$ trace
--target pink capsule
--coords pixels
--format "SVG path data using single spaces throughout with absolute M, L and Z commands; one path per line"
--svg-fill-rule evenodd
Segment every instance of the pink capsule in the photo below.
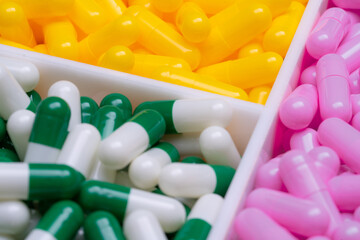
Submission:
M 360 70 L 358 67 L 358 69 L 352 72 L 349 77 L 349 86 L 351 94 L 359 94 L 360 92 Z
M 356 208 L 353 215 L 353 220 L 356 221 L 360 222 L 360 206 Z
M 332 238 L 334 240 L 359 240 L 360 238 L 360 223 L 355 221 L 344 221 L 342 225 L 337 229 Z
M 314 165 L 310 163 L 310 156 L 303 151 L 297 150 L 291 150 L 284 154 L 280 162 L 279 169 L 281 177 L 289 193 L 294 194 L 292 195 L 314 201 L 325 208 L 330 218 L 330 224 L 326 235 L 331 235 L 341 222 L 341 217 L 339 212 L 327 189 L 326 185 L 317 171 Z
M 330 118 L 323 121 L 320 125 L 318 129 L 318 137 L 321 144 L 329 147 L 333 149 L 347 166 L 348 166 L 358 174 L 360 171 L 360 132 L 350 125 L 344 121 L 340 119 L 336 118 Z
M 310 84 L 304 84 L 297 87 L 282 103 L 279 110 L 279 115 L 280 119 L 285 126 L 291 129 L 296 130 L 304 129 L 310 124 L 314 117 L 316 113 L 318 106 L 318 96 L 317 91 L 315 86 Z
M 360 175 L 352 174 L 346 174 L 344 175 L 336 176 L 328 182 L 329 191 L 334 201 L 340 210 L 345 211 L 352 211 L 360 206 Z
M 255 181 L 255 187 L 258 188 L 265 188 L 282 191 L 286 190 L 284 185 L 283 184 L 279 174 L 279 165 L 281 157 L 279 156 L 270 160 L 266 163 L 261 166 L 257 172 L 256 178 Z
M 320 112 L 322 119 L 325 119 L 333 117 L 337 117 L 349 122 L 352 116 L 352 112 L 350 98 L 349 83 L 348 85 L 349 74 L 346 67 L 345 62 L 339 55 L 335 54 L 328 54 L 319 59 L 316 67 L 317 75 L 317 84 L 319 96 L 319 106 Z
M 351 94 L 350 99 L 351 99 L 352 111 L 353 115 L 357 114 L 356 113 L 360 112 L 360 94 Z
M 341 44 L 343 44 L 355 37 L 359 35 L 360 35 L 360 23 L 356 23 L 352 25 L 349 29 L 347 34 L 343 40 Z M 356 16 L 358 17 L 357 13 Z M 349 12 L 348 13 L 349 15 Z
M 360 9 L 360 0 L 333 0 L 333 3 L 337 6 L 342 8 L 351 9 Z
M 314 236 L 307 239 L 308 240 L 331 240 L 331 239 L 325 236 Z
M 321 177 L 326 184 L 327 182 L 338 174 L 340 167 L 340 160 L 338 156 L 335 151 L 330 148 L 324 146 L 320 146 L 313 149 L 308 153 L 310 157 L 310 160 L 314 165 L 318 173 Z
M 350 73 L 354 71 L 360 67 L 360 35 L 354 37 L 340 46 L 336 52 L 339 55 L 345 60 L 347 68 Z
M 318 59 L 327 54 L 331 53 L 335 53 L 340 43 L 345 36 L 348 30 L 350 22 L 350 19 L 346 11 L 340 8 L 328 8 L 322 15 L 319 20 L 310 34 L 308 39 L 306 43 L 306 48 L 309 54 L 316 59 Z
M 329 216 L 325 210 L 318 204 L 312 201 L 307 200 L 295 197 L 287 193 L 264 188 L 260 188 L 251 192 L 247 199 L 247 207 L 251 207 L 259 209 L 269 216 L 279 224 L 287 229 L 291 232 L 308 237 L 315 235 L 325 234 L 329 224 Z
M 316 64 L 313 64 L 302 71 L 300 78 L 300 83 L 303 84 L 311 84 L 315 86 L 316 86 Z
M 291 149 L 297 149 L 302 150 L 306 152 L 308 152 L 316 147 L 320 146 L 320 145 L 317 138 L 317 133 L 314 129 L 310 128 L 307 128 L 299 132 L 295 132 L 292 136 L 290 140 L 290 143 Z
M 342 220 L 345 221 L 353 221 L 354 219 L 354 218 L 353 214 L 349 213 L 341 213 Z
M 254 208 L 248 208 L 241 211 L 236 217 L 234 221 L 234 226 L 237 234 L 240 239 L 253 240 L 275 240 L 273 239 L 280 240 L 298 240 L 287 230 L 281 226 L 272 219 L 266 215 L 266 214 L 259 210 Z
M 356 113 L 353 118 L 351 122 L 351 124 L 356 130 L 360 131 L 360 113 Z

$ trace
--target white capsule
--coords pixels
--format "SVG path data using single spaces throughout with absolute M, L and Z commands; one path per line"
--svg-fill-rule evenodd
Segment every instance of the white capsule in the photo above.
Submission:
M 16 235 L 25 231 L 28 226 L 30 222 L 30 211 L 28 207 L 23 202 L 19 201 L 0 201 L 0 216 L 1 214 L 0 223 L 0 234 L 11 235 Z
M 29 92 L 35 88 L 39 81 L 39 72 L 35 65 L 30 62 L 29 62 L 22 60 L 5 57 L 1 56 L 0 59 L 0 64 L 4 65 L 11 73 L 17 81 L 21 86 L 25 92 Z
M 236 169 L 241 159 L 240 155 L 228 131 L 221 127 L 213 126 L 206 129 L 201 133 L 200 138 L 200 143 L 201 151 L 205 159 L 208 164 L 223 165 L 230 166 Z
M 145 240 L 143 239 L 152 240 L 166 240 L 167 238 L 159 223 L 158 219 L 150 211 L 142 210 L 136 210 L 131 213 L 125 217 L 123 228 L 124 226 L 124 233 L 127 239 L 132 240 Z
M 68 130 L 71 131 L 76 125 L 81 123 L 81 109 L 80 94 L 78 89 L 75 84 L 71 82 L 63 80 L 64 81 L 59 81 L 55 83 L 49 88 L 48 92 L 48 96 L 56 96 L 61 98 L 66 101 L 70 108 L 71 112 L 70 122 L 69 123 Z
M 69 166 L 81 173 L 86 178 L 88 178 L 93 167 L 98 146 L 101 140 L 100 132 L 93 126 L 89 124 L 83 123 L 84 124 L 79 124 L 74 127 L 67 137 L 65 142 L 62 148 L 59 156 L 57 162 L 59 164 L 64 164 Z
M 3 65 L 0 65 L 0 116 L 7 121 L 11 114 L 18 110 L 24 109 L 35 110 L 35 105 L 31 102 L 29 97 L 12 75 Z
M 202 157 L 201 149 L 200 147 L 199 138 L 200 134 L 198 133 L 186 133 L 182 134 L 167 134 L 160 140 L 163 141 L 168 142 L 175 146 L 181 156 L 195 156 Z
M 91 172 L 89 179 L 102 181 L 105 182 L 113 183 L 115 182 L 116 174 L 117 173 L 115 169 L 112 169 L 107 167 L 97 158 L 96 160 L 95 158 L 95 163 Z
M 173 163 L 164 167 L 161 172 L 159 178 L 159 187 L 166 195 L 175 197 L 196 198 L 208 193 L 212 193 L 215 189 L 216 185 L 216 175 L 213 169 L 209 166 L 205 164 L 197 164 Z
M 129 170 L 129 176 L 131 180 L 137 188 L 144 189 L 150 189 L 155 187 L 158 183 L 158 178 L 160 174 L 161 170 L 164 166 L 173 162 L 179 161 L 180 157 L 178 152 L 174 146 L 167 142 L 163 142 L 145 152 L 134 159 L 130 165 Z
M 20 160 L 23 161 L 26 153 L 32 128 L 34 123 L 35 115 L 34 113 L 28 110 L 18 110 L 12 114 L 8 120 L 7 125 L 7 131 L 16 151 L 18 155 Z

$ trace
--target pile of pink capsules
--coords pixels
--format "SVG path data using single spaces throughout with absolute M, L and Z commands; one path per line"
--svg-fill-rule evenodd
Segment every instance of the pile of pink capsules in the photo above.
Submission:
M 285 151 L 261 166 L 256 175 L 255 188 L 247 197 L 244 209 L 239 212 L 234 221 L 234 229 L 238 237 L 245 240 L 290 240 L 297 239 L 320 240 L 360 240 L 360 234 L 360 80 L 360 30 L 359 15 L 352 10 L 360 9 L 360 1 L 333 1 L 335 5 L 324 12 L 311 32 L 306 44 L 307 53 L 311 56 L 310 66 L 301 73 L 299 86 L 280 104 L 279 115 L 280 121 L 287 129 L 283 142 Z

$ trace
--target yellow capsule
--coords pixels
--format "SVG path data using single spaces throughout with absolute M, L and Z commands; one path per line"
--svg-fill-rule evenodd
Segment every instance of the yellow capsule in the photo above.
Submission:
M 283 61 L 282 57 L 278 54 L 273 52 L 267 52 L 265 53 L 259 54 L 245 58 L 243 58 L 236 60 L 224 62 L 212 65 L 200 69 L 196 72 L 198 73 L 214 77 L 217 81 L 222 81 L 229 84 L 246 89 L 259 86 L 268 84 L 274 82 L 281 66 Z
M 167 13 L 171 13 L 174 12 L 182 5 L 183 1 L 184 0 L 151 0 L 151 1 L 155 8 L 161 12 Z
M 298 2 L 293 1 L 290 8 L 288 12 L 275 18 L 270 29 L 268 29 L 264 35 L 263 46 L 265 51 L 273 51 L 279 54 L 284 58 L 290 45 L 297 28 L 302 16 L 305 9 L 304 5 Z
M 211 27 L 209 19 L 203 11 L 199 6 L 192 2 L 185 2 L 178 11 L 176 15 L 176 25 L 182 34 L 188 41 L 198 43 L 204 41 L 208 36 L 210 32 Z
M 236 14 L 225 15 L 221 12 L 214 16 L 220 15 L 222 16 L 221 21 L 219 19 L 214 25 L 212 22 L 212 28 L 209 37 L 203 42 L 199 46 L 202 56 L 200 66 L 201 67 L 216 63 L 222 60 L 234 52 L 239 48 L 244 45 L 256 36 L 270 27 L 272 20 L 271 14 L 269 8 L 263 4 L 251 3 L 241 5 L 233 4 L 232 7 L 232 11 L 236 12 Z M 223 10 L 223 11 L 227 11 L 227 9 Z
M 181 69 L 175 68 L 169 66 L 165 66 L 156 69 L 153 73 L 151 78 L 165 82 L 183 86 L 205 91 L 221 95 L 243 100 L 248 100 L 247 93 L 243 89 L 221 82 L 216 80 L 210 76 L 205 76 L 195 73 Z
M 13 0 L 11 1 L 16 2 L 20 4 L 24 9 L 26 16 L 30 19 L 45 18 L 49 18 L 63 16 L 67 15 L 69 11 L 70 11 L 74 4 L 74 0 L 58 0 L 54 1 L 46 0 Z
M 80 61 L 91 64 L 95 64 L 100 56 L 106 51 L 113 46 L 120 45 L 129 46 L 135 42 L 139 36 L 139 28 L 137 22 L 135 18 L 131 16 L 127 16 L 123 15 L 106 25 L 102 28 L 96 32 L 90 34 L 79 43 Z
M 309 0 L 295 0 L 303 4 L 304 5 L 306 5 L 308 1 Z
M 267 5 L 269 8 L 272 14 L 273 18 L 274 18 L 282 14 L 287 11 L 287 10 L 290 6 L 290 5 L 293 0 L 253 0 L 253 2 L 255 2 Z M 246 0 L 237 0 L 238 2 L 238 4 L 245 4 L 250 1 Z
M 120 71 L 125 72 L 130 72 L 134 65 L 134 61 L 135 61 L 134 55 L 130 49 L 124 46 L 114 46 L 105 52 L 100 58 L 98 62 L 98 66 Z
M 123 15 L 127 8 L 123 1 L 121 0 L 95 0 L 110 16 L 111 14 L 111 19 L 113 19 L 119 16 Z
M 74 5 L 68 15 L 69 17 L 84 33 L 89 34 L 94 32 L 98 30 L 102 27 L 107 23 L 108 23 L 110 19 L 107 12 L 96 2 L 93 0 L 75 0 Z
M 42 44 L 44 43 L 43 28 L 41 24 L 36 21 L 32 20 L 29 20 L 28 22 L 31 29 L 32 29 L 35 40 L 37 44 Z
M 133 49 L 133 53 L 136 54 L 134 53 L 139 54 L 153 54 L 151 52 L 144 48 L 135 48 L 137 49 Z
M 191 69 L 188 63 L 182 59 L 178 58 L 163 56 L 148 54 L 134 54 L 135 58 L 135 63 L 133 68 L 131 72 L 133 74 L 145 77 L 151 77 L 153 70 L 162 66 L 168 66 L 184 70 L 185 71 L 191 71 Z
M 29 47 L 18 43 L 13 41 L 8 40 L 4 38 L 0 37 L 0 44 L 6 45 L 9 46 L 18 48 L 27 50 L 31 51 L 35 51 L 33 49 Z
M 147 48 L 154 53 L 159 55 L 175 57 L 183 59 L 189 63 L 192 69 L 195 69 L 198 65 L 200 61 L 201 56 L 199 50 L 194 46 L 185 41 L 185 39 L 177 32 L 173 29 L 165 22 L 154 14 L 149 11 L 143 7 L 139 6 L 130 6 L 125 14 L 131 15 L 136 17 L 139 23 L 140 32 L 140 36 L 138 40 L 140 44 Z
M 262 44 L 260 42 L 256 41 L 252 41 L 241 48 L 238 53 L 238 58 L 242 58 L 251 56 L 265 52 L 263 50 Z
M 51 21 L 43 27 L 44 35 L 44 40 L 48 50 L 49 54 L 55 56 L 72 60 L 78 60 L 79 56 L 79 51 L 77 38 L 77 34 L 75 29 L 70 21 L 66 19 L 55 21 Z
M 260 104 L 265 105 L 268 97 L 271 91 L 271 88 L 267 86 L 259 86 L 261 87 L 256 87 L 251 90 L 249 94 L 249 101 L 252 102 Z
M 23 8 L 18 4 L 13 2 L 7 1 L 3 1 L 5 2 L 0 2 L 0 35 L 5 38 L 9 40 L 31 47 L 35 46 L 36 44 L 34 36 L 24 12 Z
M 164 14 L 165 13 L 161 12 L 155 8 L 152 2 L 151 1 L 153 0 L 129 0 L 128 2 L 128 6 L 140 6 L 144 7 L 156 15 L 161 18 L 163 18 Z
M 221 11 L 229 6 L 235 2 L 235 0 L 188 0 L 197 4 L 198 4 L 205 13 L 213 15 Z
M 36 52 L 45 54 L 49 54 L 48 51 L 48 50 L 45 44 L 39 44 L 34 47 L 33 48 Z

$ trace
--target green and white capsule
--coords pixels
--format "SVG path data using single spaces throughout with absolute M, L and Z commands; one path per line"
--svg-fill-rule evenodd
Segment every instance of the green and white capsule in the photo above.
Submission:
M 161 172 L 159 178 L 159 187 L 166 195 L 174 197 L 194 198 L 198 198 L 206 194 L 215 193 L 224 196 L 230 184 L 235 173 L 235 169 L 226 166 L 202 164 L 186 163 L 173 163 L 164 167 Z
M 127 117 L 122 110 L 115 106 L 111 105 L 106 105 L 99 108 L 93 117 L 91 123 L 97 128 L 101 135 L 101 139 L 105 139 L 110 135 L 123 124 L 127 121 Z M 94 166 L 91 173 L 90 179 L 97 180 L 114 183 L 116 175 L 116 169 L 106 167 L 98 158 L 96 158 Z
M 200 145 L 202 153 L 207 163 L 212 164 L 219 165 L 223 165 L 230 166 L 236 169 L 239 164 L 241 160 L 241 157 L 231 136 L 227 130 L 222 127 L 217 126 L 214 126 L 207 128 L 201 133 L 200 138 Z
M 3 148 L 1 149 L 0 150 L 0 162 L 20 162 L 20 160 L 17 155 L 16 153 L 9 149 Z
M 31 101 L 29 97 L 20 85 L 15 79 L 11 73 L 2 65 L 0 65 L 0 115 L 4 120 L 8 120 L 11 114 L 18 110 L 25 109 L 35 112 L 35 105 Z
M 78 89 L 76 85 L 69 81 L 64 80 L 56 82 L 49 88 L 48 92 L 48 96 L 50 97 L 52 96 L 59 97 L 66 101 L 71 111 L 71 115 L 69 123 L 68 130 L 71 131 L 76 125 L 81 123 L 81 111 L 80 94 Z
M 18 110 L 12 114 L 8 120 L 7 125 L 7 131 L 17 153 L 22 162 L 23 161 L 28 147 L 30 135 L 32 130 L 35 118 L 35 113 L 28 110 Z
M 58 97 L 48 97 L 41 102 L 38 106 L 32 130 L 30 136 L 28 146 L 24 160 L 25 162 L 32 163 L 54 163 L 56 162 L 62 147 L 68 134 L 68 127 L 70 116 L 70 109 L 67 103 L 62 99 Z
M 101 107 L 108 105 L 114 106 L 118 108 L 120 110 L 122 110 L 126 118 L 126 120 L 132 117 L 132 107 L 131 103 L 127 97 L 122 94 L 118 93 L 111 93 L 104 97 L 100 104 L 100 108 Z
M 163 115 L 166 123 L 166 133 L 176 133 L 199 132 L 208 127 L 215 125 L 225 127 L 229 124 L 232 116 L 232 106 L 227 102 L 220 99 L 186 99 L 182 100 L 167 100 L 147 102 L 142 103 L 136 108 L 134 114 L 145 109 L 152 109 L 157 111 Z
M 202 158 L 195 156 L 190 156 L 183 158 L 181 161 L 181 163 L 186 163 L 201 164 L 206 164 L 206 163 Z
M 73 129 L 69 134 L 62 148 L 58 158 L 57 163 L 67 165 L 71 167 L 79 172 L 87 179 L 90 175 L 91 169 L 94 167 L 97 150 L 101 139 L 99 131 L 93 126 L 85 123 L 76 125 Z
M 1 56 L 0 59 L 0 64 L 6 67 L 6 68 L 14 77 L 21 87 L 22 87 L 25 92 L 29 92 L 35 88 L 39 81 L 40 75 L 38 70 L 35 65 L 30 62 L 23 60 L 5 57 Z
M 81 122 L 84 123 L 91 123 L 93 117 L 98 109 L 98 105 L 92 98 L 84 96 L 82 96 L 80 97 L 81 107 Z
M 155 187 L 158 183 L 158 178 L 163 167 L 168 164 L 179 161 L 180 156 L 176 148 L 172 144 L 165 142 L 161 142 L 137 157 L 133 160 L 129 167 L 129 176 L 131 180 L 137 188 L 144 189 L 150 189 Z
M 85 239 L 90 240 L 125 240 L 125 237 L 121 228 L 118 221 L 114 215 L 108 212 L 102 211 L 97 211 L 90 214 L 85 220 L 84 225 Z
M 55 203 L 45 214 L 40 220 L 36 228 L 32 230 L 25 240 L 72 240 L 78 230 L 81 226 L 84 219 L 84 215 L 82 210 L 80 206 L 75 202 L 66 200 Z
M 127 239 L 136 240 L 142 240 L 146 239 L 151 240 L 168 240 L 158 220 L 154 215 L 154 214 L 149 211 L 145 210 L 135 210 L 126 217 L 124 221 L 124 232 Z
M 11 163 L 0 163 L 0 200 L 11 200 L 15 199 L 22 200 L 36 200 L 59 199 L 68 199 L 74 197 L 80 188 L 81 185 L 84 180 L 83 176 L 72 168 L 65 165 L 55 164 L 43 164 Z
M 101 142 L 99 149 L 99 158 L 106 167 L 113 168 L 118 170 L 126 167 L 131 161 L 159 141 L 164 134 L 165 130 L 165 121 L 161 114 L 156 111 L 148 109 L 140 112 L 135 115 Z
M 185 223 L 186 213 L 184 206 L 178 201 L 172 198 L 164 196 L 158 194 L 136 189 L 132 189 L 124 186 L 98 181 L 91 180 L 84 183 L 81 188 L 80 192 L 78 196 L 78 201 L 85 210 L 91 211 L 102 210 L 111 212 L 113 214 L 122 222 L 127 215 L 136 210 L 141 209 L 150 211 L 156 216 L 165 232 L 175 232 Z
M 174 240 L 206 240 L 209 233 L 218 215 L 223 204 L 223 198 L 216 194 L 207 194 L 198 199 L 198 200 L 193 207 L 185 223 L 175 236 Z
M 5 138 L 6 132 L 6 124 L 4 120 L 4 118 L 3 120 L 0 116 L 0 142 Z

